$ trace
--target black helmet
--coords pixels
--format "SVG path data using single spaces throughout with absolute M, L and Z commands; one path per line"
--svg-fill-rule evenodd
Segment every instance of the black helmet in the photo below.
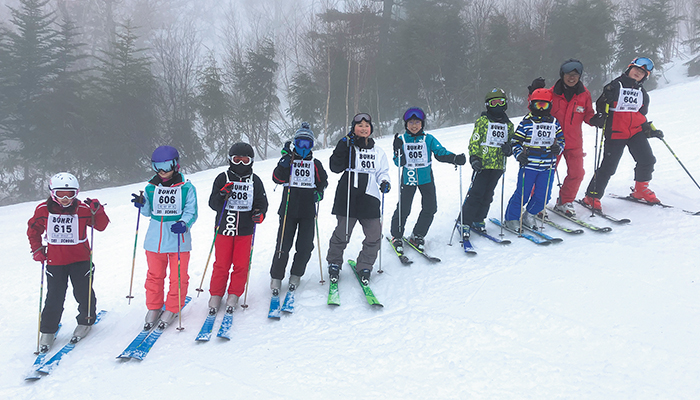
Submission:
M 246 177 L 252 175 L 252 168 L 254 160 L 254 150 L 248 143 L 240 142 L 233 145 L 229 150 L 229 155 L 228 159 L 229 165 L 229 169 L 234 173 L 240 177 Z

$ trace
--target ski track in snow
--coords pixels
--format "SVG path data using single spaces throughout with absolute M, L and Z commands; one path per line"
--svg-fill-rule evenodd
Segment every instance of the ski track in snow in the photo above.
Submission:
M 543 248 L 505 232 L 512 244 L 504 246 L 474 235 L 478 256 L 466 257 L 458 243 L 447 246 L 459 205 L 458 172 L 450 165 L 434 162 L 439 208 L 427 239 L 427 251 L 443 260 L 433 265 L 409 248 L 406 253 L 415 263 L 403 267 L 383 241 L 382 274 L 373 273 L 371 286 L 384 308 L 369 307 L 349 266 L 341 272 L 339 308 L 326 305 L 329 284 L 319 285 L 318 255 L 315 249 L 297 294 L 295 312 L 276 321 L 266 318 L 269 301 L 269 267 L 274 251 L 281 189 L 274 191 L 270 176 L 277 159 L 256 162 L 254 170 L 264 180 L 271 210 L 257 231 L 246 310 L 235 311 L 231 342 L 214 337 L 207 344 L 193 341 L 207 314 L 208 291 L 196 297 L 211 241 L 215 213 L 206 206 L 212 181 L 224 168 L 188 175 L 198 190 L 200 216 L 193 228 L 194 247 L 190 265 L 190 304 L 183 312 L 184 332 L 169 328 L 142 362 L 114 359 L 140 330 L 145 312 L 143 285 L 146 267 L 142 244 L 148 220 L 141 220 L 132 303 L 127 305 L 136 212 L 128 199 L 146 183 L 80 193 L 80 198 L 100 198 L 112 222 L 105 232 L 95 232 L 95 287 L 99 308 L 111 311 L 51 375 L 31 384 L 22 380 L 34 358 L 41 267 L 30 259 L 25 226 L 38 201 L 0 208 L 0 225 L 7 234 L 0 286 L 3 297 L 0 397 L 10 399 L 67 398 L 77 393 L 95 399 L 194 398 L 227 395 L 237 398 L 325 399 L 330 398 L 531 399 L 696 398 L 700 390 L 700 340 L 700 298 L 697 288 L 700 220 L 675 209 L 654 208 L 605 197 L 602 205 L 609 214 L 632 219 L 631 225 L 613 225 L 577 206 L 580 217 L 597 225 L 613 227 L 613 232 L 570 235 L 546 226 L 545 231 L 565 240 Z M 677 65 L 665 73 L 672 83 L 651 92 L 650 120 L 666 133 L 666 140 L 696 179 L 700 177 L 698 79 L 682 78 Z M 665 203 L 693 211 L 700 209 L 700 192 L 660 140 L 651 139 L 657 162 L 651 187 Z M 329 213 L 339 175 L 330 173 L 330 186 L 321 207 L 319 222 L 324 279 L 328 280 L 324 257 L 336 218 Z M 450 151 L 466 152 L 472 124 L 430 131 Z M 607 192 L 626 196 L 633 181 L 633 161 L 626 151 Z M 76 304 L 69 293 L 55 350 L 66 343 L 75 325 Z M 580 197 L 592 175 L 595 129 L 584 125 L 587 175 L 579 192 Z M 386 197 L 384 231 L 387 235 L 398 196 L 396 181 Z M 507 202 L 514 190 L 518 163 L 509 158 L 504 195 Z M 354 259 L 361 248 L 362 232 L 358 227 L 345 254 Z M 501 187 L 499 183 L 489 216 L 500 218 Z M 405 231 L 409 235 L 420 208 L 417 195 Z M 390 131 L 377 143 L 390 155 Z M 316 153 L 326 167 L 331 148 Z M 465 194 L 472 169 L 463 168 Z M 496 236 L 500 229 L 489 223 L 488 231 Z M 211 262 L 202 288 L 208 289 Z M 575 226 L 553 215 L 562 225 Z M 218 330 L 221 312 L 213 329 Z

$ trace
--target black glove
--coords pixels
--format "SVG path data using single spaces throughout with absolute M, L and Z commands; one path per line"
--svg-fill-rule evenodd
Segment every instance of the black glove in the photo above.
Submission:
M 648 138 L 656 137 L 657 138 L 662 139 L 664 136 L 662 131 L 657 129 L 652 125 L 651 121 L 649 121 L 642 124 L 642 131 L 647 137 Z
M 346 136 L 342 139 L 347 142 L 349 147 L 355 146 L 356 142 L 357 139 L 355 134 L 351 132 Z
M 284 155 L 290 154 L 292 153 L 291 146 L 291 141 L 286 141 L 282 150 L 281 149 L 281 154 Z
M 230 196 L 233 189 L 234 182 L 227 182 L 220 190 L 220 194 L 223 198 L 224 197 Z
M 559 155 L 561 151 L 561 147 L 555 142 L 550 146 L 550 150 L 553 156 L 557 156 Z
M 134 206 L 140 209 L 141 208 L 145 205 L 145 197 L 144 197 L 142 192 L 139 194 L 133 194 L 132 193 L 133 199 L 130 201 L 134 203 Z
M 522 152 L 517 156 L 517 160 L 520 164 L 522 168 L 523 167 L 526 166 L 529 162 L 528 158 L 529 150 L 530 149 L 524 148 Z
M 324 194 L 323 191 L 315 190 L 314 191 L 314 196 L 315 202 L 320 202 L 323 198 Z
M 500 147 L 505 157 L 512 155 L 512 147 L 511 143 L 507 141 L 508 142 L 503 143 Z
M 289 168 L 291 164 L 292 158 L 292 157 L 291 153 L 287 153 L 282 156 L 277 165 L 283 168 Z
M 465 165 L 466 163 L 466 157 L 464 153 L 459 154 L 455 155 L 453 162 L 453 164 L 458 165 Z
M 545 79 L 541 77 L 538 77 L 532 81 L 532 83 L 528 88 L 529 94 L 531 94 L 537 89 L 546 87 L 545 86 Z
M 604 99 L 607 104 L 612 105 L 616 100 L 617 102 L 617 95 L 615 92 L 616 87 L 612 82 L 604 87 L 603 92 Z
M 393 148 L 395 153 L 404 151 L 403 150 L 403 141 L 399 135 L 397 132 L 394 137 L 393 144 Z
M 254 210 L 252 217 L 252 221 L 256 224 L 259 224 L 263 222 L 264 218 L 264 216 L 260 210 Z
M 471 156 L 470 158 L 470 162 L 472 169 L 476 172 L 478 172 L 482 170 L 483 166 L 482 161 L 479 157 L 475 156 Z
M 592 126 L 598 127 L 599 128 L 603 128 L 605 123 L 605 114 L 601 112 L 600 112 L 596 114 L 589 120 L 589 124 Z
M 380 191 L 383 193 L 387 193 L 389 192 L 391 187 L 389 182 L 385 180 L 380 183 Z

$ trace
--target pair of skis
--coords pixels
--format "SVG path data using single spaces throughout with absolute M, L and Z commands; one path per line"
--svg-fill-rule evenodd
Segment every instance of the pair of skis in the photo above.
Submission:
M 213 333 L 213 328 L 215 324 L 218 312 L 216 313 L 212 313 L 211 308 L 195 340 L 199 342 L 206 342 L 210 340 Z M 229 340 L 231 339 L 230 333 L 233 323 L 233 315 L 235 308 L 227 306 L 217 334 L 217 337 Z
M 548 245 L 553 243 L 557 243 L 563 241 L 563 239 L 557 237 L 553 237 L 538 230 L 523 225 L 523 232 L 519 232 L 515 230 L 509 228 L 499 220 L 495 218 L 489 218 L 490 221 L 496 225 L 503 228 L 508 231 L 512 233 L 528 240 L 536 244 L 541 245 Z
M 274 291 L 271 297 L 270 305 L 268 314 L 268 318 L 280 320 L 282 312 L 290 313 L 294 313 L 295 295 L 296 288 L 293 290 L 288 290 L 285 296 L 284 303 L 281 302 L 281 298 L 278 291 L 276 294 Z
M 80 338 L 73 337 L 70 341 L 59 350 L 48 360 L 45 359 L 48 357 L 48 352 L 38 354 L 33 364 L 29 373 L 25 378 L 25 380 L 32 381 L 38 380 L 52 372 L 59 364 L 63 357 L 74 349 L 81 340 Z M 107 311 L 101 310 L 96 316 L 94 325 L 98 324 Z
M 134 339 L 117 358 L 122 359 L 135 359 L 142 360 L 149 353 L 153 346 L 163 333 L 168 326 L 160 322 L 149 328 L 141 330 Z M 186 296 L 184 306 L 183 304 L 182 310 L 191 301 L 191 297 Z
M 433 256 L 422 250 L 418 246 L 408 238 L 404 237 L 403 236 L 402 241 L 406 244 L 424 257 L 429 261 L 434 263 L 437 262 L 441 262 L 440 258 Z M 401 263 L 405 265 L 409 265 L 413 263 L 404 253 L 398 251 L 389 237 L 385 237 L 389 241 L 392 248 L 401 262 Z
M 354 274 L 362 289 L 368 303 L 369 304 L 374 306 L 383 307 L 383 306 L 376 297 L 373 292 L 369 285 L 366 285 L 362 283 L 360 276 L 356 269 L 356 262 L 353 260 L 348 260 L 348 263 L 352 269 Z M 331 281 L 329 287 L 329 294 L 327 304 L 331 305 L 340 306 L 340 300 L 338 288 L 338 282 Z

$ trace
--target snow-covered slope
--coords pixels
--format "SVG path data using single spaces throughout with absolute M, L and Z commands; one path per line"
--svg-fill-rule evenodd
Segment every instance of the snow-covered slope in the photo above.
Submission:
M 132 305 L 127 304 L 136 218 L 129 194 L 143 188 L 144 183 L 80 193 L 80 197 L 99 198 L 113 221 L 104 233 L 95 233 L 95 288 L 100 309 L 110 310 L 106 317 L 53 374 L 29 385 L 23 379 L 34 357 L 40 280 L 40 265 L 32 261 L 25 233 L 26 223 L 37 203 L 26 203 L 0 208 L 0 224 L 5 240 L 0 287 L 3 309 L 0 315 L 0 397 L 8 399 L 88 398 L 103 399 L 178 398 L 319 399 L 335 398 L 532 399 L 572 398 L 583 399 L 693 399 L 700 395 L 700 299 L 698 281 L 700 219 L 677 210 L 648 207 L 606 197 L 602 205 L 611 214 L 630 218 L 633 222 L 604 235 L 588 231 L 576 237 L 548 229 L 565 241 L 545 248 L 507 234 L 513 243 L 505 248 L 475 236 L 478 256 L 466 257 L 458 246 L 448 247 L 450 231 L 459 206 L 459 173 L 450 165 L 434 163 L 439 209 L 426 241 L 429 250 L 444 261 L 432 265 L 408 250 L 415 263 L 402 267 L 389 248 L 383 247 L 382 274 L 373 274 L 372 287 L 385 308 L 370 308 L 347 267 L 341 275 L 341 307 L 326 306 L 328 285 L 319 285 L 318 253 L 314 252 L 297 296 L 297 311 L 275 322 L 266 318 L 269 296 L 269 267 L 275 249 L 276 217 L 281 191 L 274 191 L 270 176 L 276 160 L 255 163 L 255 172 L 263 178 L 273 211 L 257 231 L 246 311 L 236 311 L 232 341 L 193 342 L 206 313 L 208 293 L 196 297 L 212 238 L 214 214 L 206 205 L 212 181 L 222 169 L 188 175 L 199 191 L 200 218 L 193 228 L 194 248 L 190 265 L 190 294 L 194 299 L 183 313 L 184 331 L 168 330 L 143 362 L 121 362 L 114 359 L 140 329 L 146 309 L 144 303 L 145 256 L 141 247 L 147 221 L 141 220 Z M 667 142 L 694 176 L 700 179 L 699 80 L 678 79 L 668 72 L 670 83 L 651 93 L 650 119 L 666 133 Z M 658 162 L 651 186 L 665 203 L 696 211 L 700 209 L 700 192 L 660 140 L 651 141 Z M 431 131 L 448 149 L 457 152 L 466 152 L 472 125 Z M 320 213 L 321 248 L 323 260 L 335 219 L 329 212 L 338 176 L 334 174 Z M 633 161 L 627 153 L 609 186 L 609 193 L 627 194 L 633 179 Z M 75 325 L 76 304 L 69 294 L 57 346 L 66 341 Z M 584 186 L 592 176 L 595 129 L 584 127 L 587 175 Z M 514 191 L 516 164 L 510 159 L 505 184 L 506 201 Z M 385 234 L 399 194 L 395 189 L 386 196 Z M 356 257 L 363 236 L 358 228 L 345 255 Z M 500 216 L 500 185 L 489 215 Z M 598 225 L 608 224 L 580 208 L 578 213 Z M 407 230 L 414 224 L 420 202 L 416 197 Z M 331 150 L 322 150 L 316 156 L 326 164 Z M 463 176 L 465 192 L 471 170 L 465 167 Z M 391 139 L 378 141 L 390 153 Z M 492 235 L 500 232 L 494 225 L 487 226 Z M 211 266 L 202 286 L 207 290 Z

